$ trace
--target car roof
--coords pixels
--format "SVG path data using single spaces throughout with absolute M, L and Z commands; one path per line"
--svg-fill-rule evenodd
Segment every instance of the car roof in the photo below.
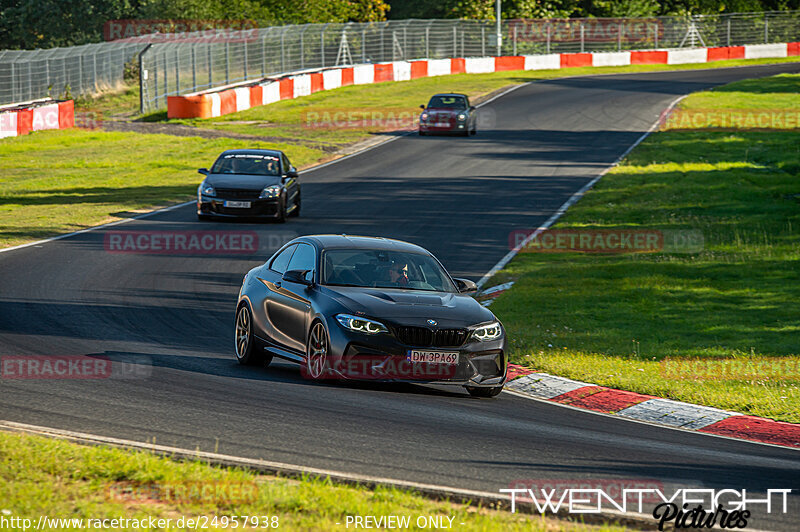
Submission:
M 430 252 L 420 246 L 403 241 L 381 237 L 371 237 L 367 236 L 323 234 L 324 235 L 309 235 L 296 239 L 297 242 L 305 241 L 316 244 L 319 249 L 332 249 L 336 248 L 345 249 L 376 249 L 400 251 L 430 255 Z
M 433 99 L 433 97 L 442 96 L 447 96 L 462 97 L 466 98 L 468 97 L 464 94 L 460 93 L 437 93 L 432 96 Z
M 275 156 L 279 156 L 283 153 L 279 150 L 263 149 L 229 149 L 231 150 L 226 150 L 220 155 L 233 154 L 268 155 Z

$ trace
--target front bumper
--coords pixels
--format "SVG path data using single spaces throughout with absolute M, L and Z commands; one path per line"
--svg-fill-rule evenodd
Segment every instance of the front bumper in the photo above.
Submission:
M 280 198 L 254 199 L 243 200 L 250 202 L 250 208 L 228 207 L 224 206 L 225 199 L 204 196 L 197 201 L 197 214 L 204 216 L 229 217 L 252 217 L 277 218 L 279 214 Z M 243 201 L 241 200 L 232 200 L 235 201 Z
M 335 379 L 415 382 L 435 384 L 446 384 L 476 387 L 495 387 L 504 385 L 507 377 L 507 360 L 505 335 L 496 340 L 484 342 L 470 340 L 457 347 L 436 347 L 416 346 L 404 344 L 391 332 L 368 335 L 347 330 L 332 319 L 328 325 L 330 344 L 330 355 L 327 377 Z M 411 362 L 406 357 L 411 349 L 459 353 L 458 364 L 442 364 Z
M 437 126 L 433 124 L 422 122 L 419 123 L 419 131 L 425 133 L 435 133 L 439 134 L 456 133 L 462 133 L 467 131 L 467 121 L 453 123 L 448 126 Z

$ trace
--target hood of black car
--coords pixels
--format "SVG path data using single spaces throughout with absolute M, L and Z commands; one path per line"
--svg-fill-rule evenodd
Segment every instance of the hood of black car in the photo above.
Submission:
M 251 175 L 247 174 L 212 174 L 207 175 L 205 182 L 215 188 L 223 188 L 253 190 L 260 190 L 270 185 L 281 185 L 281 180 L 280 176 Z
M 437 325 L 443 327 L 464 327 L 493 320 L 494 315 L 474 299 L 466 295 L 444 292 L 432 292 L 415 290 L 325 286 L 325 290 L 352 313 L 361 313 L 368 317 L 391 320 L 397 323 L 412 325 L 425 325 L 428 319 L 438 321 Z

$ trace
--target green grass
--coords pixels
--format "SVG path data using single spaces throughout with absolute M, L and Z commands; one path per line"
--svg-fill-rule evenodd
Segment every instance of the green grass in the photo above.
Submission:
M 385 515 L 410 516 L 413 523 L 418 516 L 448 516 L 459 530 L 507 530 L 546 531 L 587 529 L 598 530 L 624 530 L 616 526 L 588 527 L 566 521 L 428 499 L 407 491 L 382 487 L 371 489 L 335 484 L 327 480 L 307 478 L 299 480 L 266 476 L 243 470 L 221 468 L 198 462 L 178 462 L 147 453 L 100 447 L 91 447 L 35 436 L 0 433 L 0 518 L 26 517 L 37 523 L 40 516 L 90 519 L 133 518 L 140 519 L 150 516 L 172 520 L 168 530 L 177 530 L 177 519 L 204 516 L 277 516 L 280 530 L 329 530 L 344 527 L 346 516 Z
M 70 130 L 36 132 L 27 136 L 7 139 L 0 142 L 0 246 L 6 247 L 119 219 L 159 206 L 190 200 L 202 178 L 197 172 L 197 167 L 210 165 L 219 153 L 225 149 L 241 147 L 271 147 L 285 150 L 292 155 L 294 164 L 309 164 L 317 155 L 302 147 L 229 139 L 210 139 L 128 133 L 116 133 L 74 129 Z
M 800 135 L 800 131 L 711 129 L 667 130 L 651 135 L 561 218 L 555 228 L 588 230 L 617 228 L 701 231 L 705 243 L 701 252 L 689 254 L 667 253 L 606 254 L 588 253 L 521 253 L 489 285 L 515 278 L 513 289 L 499 297 L 492 307 L 510 331 L 512 359 L 546 372 L 604 385 L 800 423 Z M 782 75 L 771 78 L 743 81 L 687 97 L 681 104 L 682 113 L 705 109 L 783 109 L 792 114 L 800 111 L 800 75 Z M 746 373 L 739 378 L 703 373 L 676 378 L 664 365 L 693 360 L 733 360 L 735 364 L 762 363 L 767 371 Z

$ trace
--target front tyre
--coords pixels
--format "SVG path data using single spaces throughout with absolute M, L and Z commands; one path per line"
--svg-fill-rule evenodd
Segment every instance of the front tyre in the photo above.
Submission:
M 465 388 L 469 394 L 473 397 L 486 398 L 491 398 L 496 396 L 500 394 L 503 390 L 503 386 L 495 387 L 487 388 L 489 387 L 469 387 L 469 386 Z
M 294 205 L 294 209 L 287 215 L 290 217 L 299 217 L 301 208 L 301 196 L 299 190 L 296 195 Z
M 279 203 L 278 208 L 277 206 L 278 211 L 277 216 L 275 220 L 278 223 L 285 223 L 287 215 L 286 212 L 286 201 L 285 196 Z
M 316 321 L 312 326 L 307 343 L 306 354 L 306 359 L 304 371 L 306 377 L 313 380 L 319 380 L 323 378 L 328 365 L 329 347 L 328 336 L 324 326 L 321 321 Z
M 240 306 L 237 312 L 235 323 L 235 345 L 237 361 L 243 365 L 268 365 L 271 361 L 272 357 L 265 354 L 262 347 L 253 333 L 252 315 L 249 306 L 245 303 Z

